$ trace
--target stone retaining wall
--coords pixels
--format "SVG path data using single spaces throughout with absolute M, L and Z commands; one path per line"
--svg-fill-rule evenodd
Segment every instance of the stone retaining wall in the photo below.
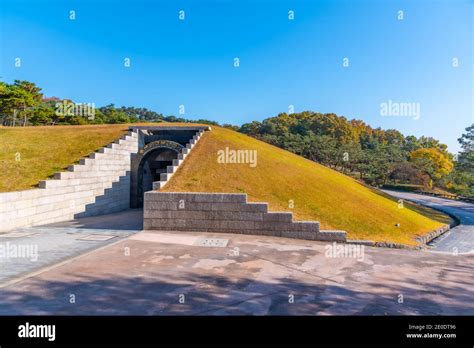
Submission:
M 16 228 L 70 220 L 76 217 L 91 216 L 115 212 L 130 208 L 130 155 L 138 151 L 138 137 L 136 132 L 130 132 L 120 139 L 86 158 L 80 160 L 79 164 L 70 166 L 67 172 L 56 173 L 53 180 L 40 181 L 38 189 L 0 193 L 0 231 L 6 231 Z
M 312 240 L 339 241 L 343 243 L 346 239 L 346 233 L 342 231 L 333 231 L 323 232 L 319 230 L 319 222 L 309 221 L 293 221 L 292 212 L 268 212 L 268 203 L 247 203 L 247 194 L 209 193 L 166 193 L 154 191 L 145 192 L 144 211 L 144 230 L 168 230 L 210 232 L 220 232 L 276 236 Z

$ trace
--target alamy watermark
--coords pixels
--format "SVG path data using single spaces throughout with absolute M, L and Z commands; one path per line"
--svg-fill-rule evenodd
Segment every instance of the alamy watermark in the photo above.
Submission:
M 36 262 L 38 259 L 38 245 L 32 244 L 13 244 L 9 242 L 5 242 L 7 243 L 0 244 L 0 259 L 8 259 L 6 260 L 20 258 L 28 259 L 33 262 Z
M 356 261 L 363 261 L 365 253 L 365 246 L 357 244 L 339 244 L 334 242 L 325 246 L 326 251 L 324 255 L 328 258 L 353 258 L 358 260 Z
M 57 116 L 61 116 L 68 117 L 75 116 L 86 117 L 90 120 L 93 120 L 95 116 L 95 103 L 75 103 L 71 101 L 63 100 L 62 102 L 58 102 L 55 106 L 55 112 Z
M 409 117 L 414 120 L 418 120 L 421 116 L 421 108 L 419 102 L 397 102 L 390 100 L 380 103 L 380 115 L 386 117 Z
M 27 321 L 24 325 L 19 325 L 18 330 L 18 338 L 45 338 L 49 341 L 55 341 L 55 324 L 47 325 L 43 325 L 31 324 Z
M 237 150 L 229 149 L 227 146 L 226 148 L 217 152 L 217 162 L 221 164 L 249 164 L 249 166 L 253 168 L 257 166 L 257 150 Z

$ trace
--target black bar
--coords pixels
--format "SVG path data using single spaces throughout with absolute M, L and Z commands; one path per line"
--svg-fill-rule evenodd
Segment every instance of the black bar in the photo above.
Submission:
M 474 347 L 474 317 L 428 316 L 404 317 L 333 316 L 327 317 L 112 317 L 36 316 L 32 317 L 0 317 L 0 347 L 24 346 L 36 343 L 43 345 L 72 344 L 89 344 L 112 345 L 123 344 L 136 346 L 142 344 L 184 344 L 188 345 L 205 344 L 225 345 L 230 344 L 282 344 L 291 346 L 306 344 L 342 344 L 346 345 L 363 344 L 382 344 L 410 346 L 459 346 Z M 55 325 L 55 341 L 48 341 L 48 337 L 38 338 L 22 338 L 18 337 L 20 325 Z M 408 338 L 406 334 L 456 334 L 455 338 L 441 337 Z

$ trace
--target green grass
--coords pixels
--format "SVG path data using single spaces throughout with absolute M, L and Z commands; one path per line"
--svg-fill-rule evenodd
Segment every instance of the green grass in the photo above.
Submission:
M 218 127 L 212 127 L 212 132 L 207 132 L 165 188 L 164 191 L 221 192 L 247 192 L 250 201 L 259 201 L 268 202 L 271 210 L 278 211 L 293 211 L 295 218 L 299 220 L 319 220 L 323 229 L 338 229 L 347 231 L 349 239 L 368 239 L 376 241 L 387 241 L 409 245 L 417 245 L 415 237 L 425 234 L 451 221 L 449 217 L 436 211 L 404 203 L 404 208 L 400 209 L 396 200 L 375 190 L 368 188 L 347 176 L 299 156 L 236 132 Z M 247 164 L 220 164 L 217 160 L 217 152 L 226 148 L 238 150 L 246 149 L 257 150 L 258 158 L 257 166 L 253 169 Z M 290 201 L 294 201 L 294 208 L 290 208 Z

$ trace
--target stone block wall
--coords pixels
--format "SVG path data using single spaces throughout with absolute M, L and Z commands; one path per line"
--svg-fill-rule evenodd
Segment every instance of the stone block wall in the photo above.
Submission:
M 346 241 L 346 232 L 338 231 L 332 231 L 327 234 L 319 230 L 319 222 L 309 221 L 293 221 L 292 212 L 268 212 L 268 203 L 247 203 L 247 194 L 207 193 L 166 193 L 154 191 L 145 192 L 144 211 L 144 230 L 193 231 L 239 233 L 243 234 L 264 235 L 312 240 Z
M 130 202 L 130 155 L 138 151 L 138 137 L 136 132 L 130 132 L 120 139 L 86 158 L 80 160 L 79 164 L 70 166 L 67 172 L 56 173 L 53 180 L 40 181 L 38 189 L 0 193 L 0 231 L 6 231 L 16 228 L 65 221 L 80 217 L 98 215 L 120 211 L 129 208 Z

